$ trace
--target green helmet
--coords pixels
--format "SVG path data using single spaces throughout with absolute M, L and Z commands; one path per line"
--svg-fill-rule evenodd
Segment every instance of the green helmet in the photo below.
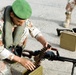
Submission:
M 26 19 L 30 18 L 31 14 L 32 14 L 32 10 L 29 4 L 26 0 L 15 0 L 15 1 L 12 5 L 12 9 L 15 15 L 20 18 L 22 19 Z

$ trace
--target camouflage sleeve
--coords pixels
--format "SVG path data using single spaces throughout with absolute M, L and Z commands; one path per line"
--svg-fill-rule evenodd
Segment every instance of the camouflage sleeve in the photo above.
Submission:
M 0 20 L 0 59 L 7 59 L 5 58 L 12 60 L 8 57 L 11 55 L 15 55 L 14 54 L 10 52 L 10 51 L 5 48 L 4 47 L 3 42 L 2 44 L 2 39 L 3 31 L 2 33 L 3 29 L 2 31 L 3 27 L 3 22 L 4 24 L 3 20 Z
M 0 10 L 0 59 L 7 59 L 5 58 L 10 59 L 9 57 L 10 55 L 14 55 L 14 54 L 10 52 L 10 51 L 5 48 L 4 49 L 4 45 L 2 41 L 3 29 L 2 31 L 4 22 L 3 20 L 3 16 L 4 10 L 6 8 L 4 8 Z
M 3 20 L 0 20 L 0 40 L 2 40 L 2 35 L 3 31 L 2 33 L 3 26 L 3 22 L 4 24 Z
M 3 25 L 3 20 L 0 20 L 0 51 L 1 53 L 4 47 L 3 43 L 2 42 L 2 37 L 3 31 L 2 33 Z
M 28 24 L 26 24 L 29 30 L 30 35 L 35 38 L 39 35 L 42 35 L 40 30 L 34 26 L 32 22 L 29 20 L 28 19 L 26 23 Z
M 39 29 L 38 29 L 33 25 L 31 21 L 27 19 L 25 24 L 26 26 L 23 33 L 21 37 L 20 44 L 18 44 L 22 46 L 24 41 L 25 41 L 27 37 L 29 34 L 33 37 L 37 39 L 38 36 L 42 36 L 42 34 Z
M 0 11 L 0 20 L 4 19 L 3 18 L 3 16 L 5 8 L 4 6 Z
M 3 22 L 4 24 L 3 18 L 4 8 L 0 10 L 0 42 L 2 39 L 2 34 L 3 32 L 2 33 L 3 29 L 2 31 L 3 27 Z

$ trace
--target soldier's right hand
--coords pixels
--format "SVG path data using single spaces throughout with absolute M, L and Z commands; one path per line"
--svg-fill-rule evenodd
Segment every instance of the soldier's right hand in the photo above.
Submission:
M 32 70 L 31 71 L 35 69 L 36 68 L 34 64 L 34 63 L 29 60 L 25 58 L 22 58 L 18 56 L 14 55 L 14 56 L 13 60 L 17 62 L 18 62 L 28 70 Z
M 25 67 L 26 69 L 31 70 L 31 71 L 35 69 L 35 65 L 33 64 L 34 63 L 29 60 L 24 58 L 20 58 L 20 59 L 19 63 Z

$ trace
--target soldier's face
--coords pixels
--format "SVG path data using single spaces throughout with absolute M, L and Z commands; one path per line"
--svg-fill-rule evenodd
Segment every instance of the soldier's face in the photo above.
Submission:
M 14 24 L 18 26 L 22 26 L 25 22 L 25 20 L 22 20 L 18 18 L 11 12 L 10 15 L 12 20 Z

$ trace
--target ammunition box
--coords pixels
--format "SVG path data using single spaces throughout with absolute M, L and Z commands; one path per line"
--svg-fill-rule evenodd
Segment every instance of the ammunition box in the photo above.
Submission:
M 67 31 L 63 31 L 61 34 L 60 39 L 60 47 L 63 48 L 67 50 L 74 51 L 76 50 L 76 33 L 71 32 Z
M 19 63 L 15 63 L 11 65 L 12 67 L 12 74 L 15 75 L 43 75 L 43 70 L 42 66 L 37 67 L 34 71 L 29 71 L 20 64 Z

